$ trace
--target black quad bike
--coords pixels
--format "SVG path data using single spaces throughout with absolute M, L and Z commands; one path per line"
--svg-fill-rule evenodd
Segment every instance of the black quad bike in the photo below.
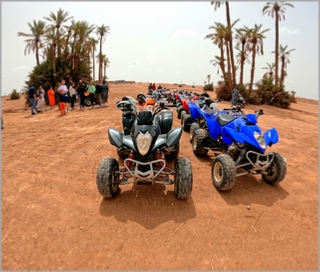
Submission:
M 107 198 L 112 198 L 116 196 L 120 185 L 129 184 L 137 184 L 141 185 L 154 184 L 174 185 L 174 194 L 179 199 L 185 199 L 191 194 L 193 182 L 192 167 L 190 161 L 186 158 L 176 158 L 173 171 L 167 165 L 167 155 L 173 154 L 177 157 L 177 152 L 172 150 L 178 147 L 182 131 L 182 127 L 171 129 L 172 123 L 172 113 L 169 108 L 163 102 L 153 108 L 135 109 L 131 101 L 125 100 L 117 102 L 117 107 L 123 110 L 127 115 L 130 111 L 129 122 L 123 122 L 127 129 L 122 131 L 112 128 L 108 128 L 109 142 L 124 154 L 128 153 L 123 162 L 121 169 L 117 160 L 111 157 L 107 157 L 102 160 L 98 168 L 96 179 L 97 187 L 100 194 Z M 124 121 L 126 117 L 122 116 Z M 132 113 L 136 110 L 135 114 Z

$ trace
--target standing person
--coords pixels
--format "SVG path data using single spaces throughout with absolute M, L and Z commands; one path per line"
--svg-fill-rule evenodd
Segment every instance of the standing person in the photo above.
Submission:
M 154 82 L 152 85 L 152 89 L 155 90 L 156 90 L 156 84 Z
M 231 106 L 235 107 L 237 105 L 237 101 L 238 101 L 240 95 L 239 92 L 238 87 L 237 85 L 233 91 L 232 89 L 232 94 L 231 103 L 232 105 Z
M 108 93 L 109 89 L 108 85 L 107 85 L 105 80 L 103 80 L 102 88 L 101 97 L 102 101 L 101 105 L 104 106 L 108 106 L 107 101 L 108 103 Z
M 97 101 L 97 107 L 102 107 L 101 103 L 101 99 L 102 87 L 101 81 L 99 81 L 95 88 L 96 88 L 95 92 Z
M 40 98 L 38 101 L 39 109 L 40 107 L 42 111 L 45 110 L 46 112 L 47 108 L 46 110 L 45 96 L 45 92 L 42 86 L 40 86 L 38 90 L 38 94 Z
M 34 109 L 37 113 L 36 104 L 36 99 L 35 101 L 36 95 L 34 87 L 35 85 L 33 82 L 30 87 L 28 92 L 29 96 L 29 98 L 31 109 L 31 115 L 35 115 L 34 111 L 33 111 Z
M 49 100 L 50 108 L 53 109 L 55 104 L 55 100 L 54 96 L 55 96 L 53 89 L 53 88 L 51 85 L 50 88 L 47 93 L 48 95 Z
M 85 109 L 84 105 L 85 97 L 85 93 L 88 87 L 87 85 L 83 83 L 81 79 L 79 81 L 78 93 L 80 98 L 80 110 L 84 110 Z
M 68 99 L 69 101 L 68 89 L 66 85 L 64 84 L 66 83 L 64 79 L 62 79 L 61 82 L 61 84 L 59 88 L 60 94 L 62 94 L 62 102 L 66 103 L 65 104 L 64 109 L 64 113 L 69 112 L 70 112 L 68 108 Z
M 66 115 L 66 98 L 65 94 L 68 92 L 68 89 L 66 85 L 65 84 L 65 80 L 62 80 L 60 86 L 58 87 L 59 101 L 59 106 L 61 114 L 62 115 Z
M 91 82 L 90 80 L 88 89 L 89 95 L 89 97 L 91 101 L 91 105 L 90 108 L 93 108 L 94 102 L 94 98 L 95 90 L 96 90 L 94 85 L 92 85 L 92 80 Z
M 74 106 L 76 98 L 76 94 L 75 83 L 72 83 L 72 85 L 70 85 L 69 90 L 70 98 L 71 106 L 71 110 L 74 110 Z

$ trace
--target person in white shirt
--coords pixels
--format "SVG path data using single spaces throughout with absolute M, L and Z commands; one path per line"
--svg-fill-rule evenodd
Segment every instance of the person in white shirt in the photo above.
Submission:
M 65 80 L 63 79 L 62 78 L 61 85 L 58 90 L 58 91 L 62 96 L 63 101 L 61 101 L 65 103 L 65 106 L 66 112 L 70 112 L 68 108 L 68 102 L 69 98 L 68 93 L 68 89 L 66 85 L 65 84 Z

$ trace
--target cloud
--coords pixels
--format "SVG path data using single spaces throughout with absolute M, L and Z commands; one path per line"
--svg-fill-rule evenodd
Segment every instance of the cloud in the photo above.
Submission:
M 182 72 L 181 71 L 177 71 L 177 72 L 174 73 L 176 74 L 182 74 Z
M 29 67 L 25 66 L 20 66 L 18 67 L 12 68 L 11 71 L 14 72 L 21 72 L 19 71 L 30 69 Z
M 162 69 L 158 69 L 157 72 L 164 72 L 164 70 Z
M 291 27 L 285 26 L 281 27 L 280 26 L 279 33 L 282 34 L 289 36 L 293 35 L 297 35 L 301 32 L 299 31 L 301 30 L 297 29 Z
M 140 62 L 136 60 L 133 60 L 128 63 L 129 66 L 133 66 L 133 67 L 137 66 L 141 64 Z
M 179 29 L 174 32 L 174 36 L 180 38 L 180 37 L 195 38 L 199 37 L 200 33 L 195 30 L 189 29 Z

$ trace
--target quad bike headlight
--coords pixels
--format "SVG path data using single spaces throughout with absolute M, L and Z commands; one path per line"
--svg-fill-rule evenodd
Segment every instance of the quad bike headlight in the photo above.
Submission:
M 136 140 L 139 153 L 144 156 L 145 155 L 146 155 L 149 150 L 149 149 L 151 145 L 152 140 L 152 136 L 147 132 L 144 134 L 140 132 L 137 136 Z
M 257 133 L 259 132 L 254 132 L 254 136 L 261 148 L 266 149 L 266 144 L 265 140 L 264 135 Z

